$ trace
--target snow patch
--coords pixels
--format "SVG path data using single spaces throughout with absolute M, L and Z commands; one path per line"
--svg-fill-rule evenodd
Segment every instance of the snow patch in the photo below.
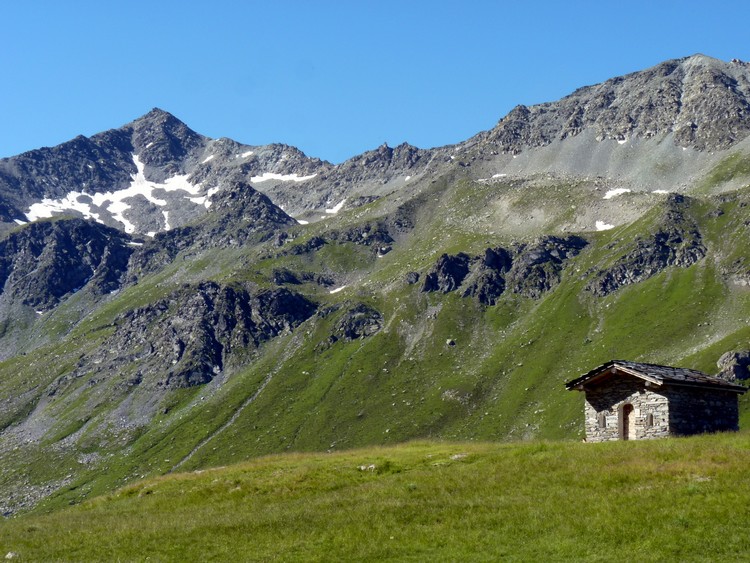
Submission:
M 411 176 L 406 176 L 404 180 L 406 182 L 408 182 L 411 178 Z
M 205 164 L 209 162 L 215 158 L 215 155 L 210 155 L 202 161 L 201 164 Z
M 604 221 L 596 221 L 595 226 L 597 231 L 601 231 L 613 229 L 615 225 L 605 223 Z
M 297 220 L 298 224 L 303 225 L 308 225 L 309 223 L 309 221 L 299 219 Z
M 211 197 L 220 191 L 221 187 L 217 186 L 216 187 L 210 188 L 206 193 L 204 204 L 204 205 L 207 209 L 211 207 L 212 202 L 210 200 Z
M 658 189 L 660 190 L 655 190 L 651 192 L 654 194 L 667 194 L 671 193 L 667 190 L 666 190 Z
M 253 155 L 254 153 L 255 152 L 251 150 L 243 153 L 239 156 L 242 158 L 246 158 Z
M 508 175 L 505 173 L 497 173 L 499 174 L 495 174 L 491 177 L 494 179 L 505 177 Z
M 610 199 L 616 196 L 626 193 L 629 193 L 633 190 L 622 188 L 618 188 L 616 189 L 610 190 L 606 192 L 603 198 L 604 199 Z
M 622 145 L 626 143 L 627 143 L 628 139 L 626 137 L 625 139 L 619 140 L 617 140 L 618 144 Z
M 187 193 L 186 199 L 198 198 L 201 190 L 200 184 L 193 185 L 188 180 L 188 175 L 179 175 L 166 179 L 164 183 L 149 182 L 144 175 L 145 164 L 140 161 L 139 156 L 134 154 L 133 161 L 137 170 L 136 174 L 131 176 L 131 183 L 129 187 L 112 192 L 94 193 L 86 193 L 75 191 L 68 193 L 65 198 L 55 200 L 46 198 L 39 202 L 31 205 L 26 215 L 29 221 L 51 217 L 56 213 L 63 213 L 67 211 L 76 211 L 82 214 L 86 219 L 93 219 L 101 223 L 100 213 L 96 212 L 92 208 L 100 208 L 109 212 L 116 221 L 123 224 L 126 232 L 131 233 L 135 232 L 135 226 L 124 217 L 124 212 L 130 209 L 131 205 L 125 201 L 140 195 L 154 205 L 161 206 L 167 205 L 167 201 L 156 197 L 152 194 L 156 190 L 163 190 L 167 192 L 183 191 Z
M 334 294 L 339 292 L 346 288 L 347 286 L 345 285 L 340 287 L 339 287 L 329 291 L 330 294 Z
M 19 225 L 23 225 L 28 224 L 26 223 L 28 222 L 24 221 L 18 219 L 13 220 Z
M 143 246 L 143 243 L 139 242 L 132 241 L 127 243 L 129 246 L 133 246 L 138 247 Z
M 123 224 L 125 232 L 131 234 L 135 232 L 135 225 L 124 217 L 124 212 L 130 208 L 130 206 L 122 201 L 116 201 L 109 206 L 108 209 L 112 215 L 113 219 Z
M 313 178 L 318 174 L 314 174 L 307 176 L 300 176 L 296 173 L 290 174 L 278 174 L 276 173 L 266 172 L 261 175 L 251 177 L 251 182 L 256 183 L 264 182 L 270 180 L 287 181 L 302 182 Z
M 325 209 L 326 214 L 337 214 L 342 208 L 346 200 L 347 199 L 344 199 L 335 206 L 334 207 L 329 209 L 329 208 Z

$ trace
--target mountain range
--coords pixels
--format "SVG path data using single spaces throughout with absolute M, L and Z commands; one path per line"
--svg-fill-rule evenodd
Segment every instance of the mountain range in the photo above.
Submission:
M 5 515 L 73 503 L 143 477 L 224 464 L 271 452 L 336 449 L 422 438 L 504 440 L 581 437 L 583 428 L 581 398 L 565 392 L 562 383 L 612 358 L 675 364 L 745 380 L 750 350 L 750 64 L 695 55 L 577 90 L 559 101 L 514 109 L 492 128 L 456 145 L 429 149 L 383 145 L 335 166 L 284 144 L 257 146 L 203 136 L 159 108 L 119 128 L 0 160 L 0 509 Z

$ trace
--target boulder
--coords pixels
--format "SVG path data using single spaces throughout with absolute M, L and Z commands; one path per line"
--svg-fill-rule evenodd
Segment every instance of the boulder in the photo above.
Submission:
M 729 380 L 745 380 L 750 379 L 750 350 L 743 350 L 739 351 L 733 351 L 727 352 L 721 356 L 717 362 L 717 366 L 720 371 L 719 377 Z

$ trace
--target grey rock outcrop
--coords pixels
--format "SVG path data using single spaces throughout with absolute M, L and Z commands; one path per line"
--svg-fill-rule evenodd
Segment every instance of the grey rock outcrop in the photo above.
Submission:
M 132 373 L 131 383 L 173 388 L 205 384 L 243 353 L 253 350 L 263 342 L 290 331 L 314 314 L 317 305 L 300 295 L 283 288 L 253 293 L 244 287 L 222 286 L 213 282 L 204 282 L 195 286 L 188 286 L 153 304 L 126 312 L 116 319 L 114 332 L 96 356 L 84 359 L 77 371 L 78 375 L 85 373 L 96 379 L 118 370 Z
M 323 247 L 328 242 L 323 237 L 317 236 L 313 236 L 301 243 L 295 244 L 288 248 L 283 250 L 279 255 L 299 255 L 311 253 Z
M 383 321 L 382 313 L 367 305 L 360 303 L 346 311 L 335 324 L 331 341 L 343 340 L 348 341 L 364 338 L 374 335 L 382 329 Z
M 508 284 L 514 293 L 537 299 L 558 284 L 566 260 L 576 255 L 588 244 L 586 240 L 578 236 L 571 236 L 564 238 L 553 236 L 546 236 L 529 245 L 521 246 L 517 252 L 507 278 Z
M 274 284 L 279 285 L 284 285 L 289 284 L 294 285 L 298 285 L 302 283 L 298 276 L 293 272 L 288 269 L 284 268 L 275 268 L 272 273 L 272 280 Z
M 395 241 L 389 229 L 401 229 L 392 225 L 391 219 L 382 221 L 367 223 L 338 230 L 332 230 L 312 237 L 299 243 L 294 244 L 280 251 L 277 255 L 300 255 L 315 252 L 330 242 L 351 243 L 363 246 L 372 247 L 376 254 L 385 255 L 393 249 L 391 245 Z M 407 227 L 403 227 L 400 232 L 404 232 Z
M 750 379 L 750 350 L 729 351 L 722 355 L 717 362 L 717 366 L 720 371 L 719 376 L 730 381 L 737 380 L 746 380 Z
M 457 289 L 469 273 L 470 257 L 464 253 L 460 253 L 456 255 L 443 254 L 429 273 L 425 276 L 425 280 L 422 289 L 423 292 L 437 292 L 447 293 Z
M 323 274 L 307 271 L 301 271 L 295 272 L 285 268 L 278 268 L 273 270 L 271 275 L 273 283 L 277 285 L 299 285 L 307 282 L 311 282 L 324 287 L 331 287 L 336 281 L 331 277 Z
M 462 294 L 465 297 L 476 297 L 480 303 L 487 305 L 494 305 L 497 299 L 506 289 L 505 275 L 511 269 L 513 260 L 511 253 L 503 248 L 490 249 L 489 247 L 474 269 Z
M 463 286 L 462 297 L 476 297 L 481 304 L 494 305 L 499 297 L 508 289 L 517 294 L 537 300 L 546 292 L 554 288 L 560 281 L 561 273 L 568 259 L 578 254 L 588 243 L 584 238 L 576 236 L 562 237 L 545 236 L 530 244 L 517 245 L 512 251 L 501 247 L 486 249 L 483 256 L 473 258 L 463 253 L 456 255 L 443 255 L 426 276 L 422 291 L 439 291 L 447 293 Z
M 688 199 L 678 195 L 672 195 L 667 202 L 667 208 L 657 230 L 653 235 L 636 240 L 634 248 L 615 262 L 612 267 L 599 271 L 585 288 L 596 296 L 605 296 L 624 286 L 644 281 L 671 266 L 688 267 L 702 259 L 706 254 L 706 248 L 703 244 L 701 235 L 696 225 L 682 210 L 688 206 Z
M 356 244 L 368 246 L 377 245 L 375 246 L 386 245 L 394 241 L 384 223 L 372 223 L 363 225 L 352 227 L 342 231 L 332 231 L 326 235 L 326 239 L 343 242 L 352 242 Z

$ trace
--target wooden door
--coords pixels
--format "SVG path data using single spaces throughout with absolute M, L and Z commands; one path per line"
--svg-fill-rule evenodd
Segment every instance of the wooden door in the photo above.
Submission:
M 621 439 L 626 440 L 632 440 L 636 439 L 635 416 L 633 404 L 625 404 L 622 408 L 621 435 Z

